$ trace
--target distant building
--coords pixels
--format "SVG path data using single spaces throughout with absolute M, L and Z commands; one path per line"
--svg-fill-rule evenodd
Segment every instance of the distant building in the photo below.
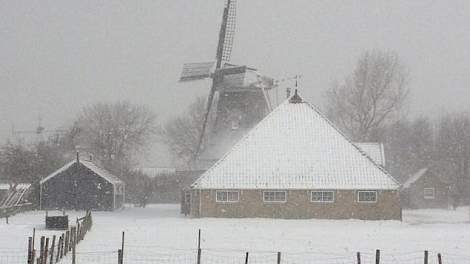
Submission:
M 245 136 L 226 154 L 192 184 L 183 201 L 183 211 L 194 217 L 259 217 L 282 218 L 374 219 L 401 219 L 401 211 L 398 182 L 360 148 L 347 139 L 318 109 L 303 100 L 297 93 L 267 116 Z
M 420 208 L 448 208 L 451 202 L 450 195 L 450 185 L 445 181 L 440 178 L 438 174 L 427 168 L 423 168 L 411 176 L 409 178 L 402 186 L 401 191 L 402 202 L 404 206 L 415 209 Z
M 104 169 L 96 165 L 93 161 L 82 159 L 77 157 L 77 160 L 72 161 L 40 181 L 40 209 L 72 209 L 81 210 L 85 209 L 100 210 L 113 210 L 123 206 L 125 193 L 125 184 L 120 179 Z

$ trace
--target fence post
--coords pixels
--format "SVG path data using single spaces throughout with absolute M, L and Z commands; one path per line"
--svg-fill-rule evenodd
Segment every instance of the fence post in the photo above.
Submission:
M 44 253 L 44 258 L 43 256 L 42 264 L 47 264 L 47 262 L 49 251 L 49 238 L 46 238 Z
M 76 242 L 75 229 L 73 226 L 72 230 L 71 235 L 72 233 L 72 264 L 76 264 Z
M 125 233 L 123 230 L 122 234 L 122 238 L 121 251 L 121 264 L 123 263 L 124 255 L 124 251 L 125 237 Z
M 201 247 L 201 229 L 199 229 L 198 232 L 198 247 L 196 248 L 200 249 Z
M 428 252 L 426 249 L 424 252 L 424 264 L 428 264 Z
M 64 256 L 66 256 L 68 252 L 69 246 L 69 231 L 67 230 L 65 234 L 64 252 Z
M 248 264 L 249 260 L 249 252 L 246 252 L 245 263 L 246 264 Z
M 278 252 L 277 255 L 277 264 L 280 264 L 281 262 L 281 252 Z
M 122 251 L 120 248 L 118 251 L 118 264 L 122 264 L 123 260 L 122 262 Z
M 442 264 L 442 258 L 441 253 L 438 253 L 438 264 Z
M 361 257 L 360 252 L 357 252 L 357 264 L 361 264 Z
M 197 252 L 197 264 L 201 264 L 201 258 L 202 250 L 199 248 Z
M 29 264 L 33 264 L 31 260 L 32 258 L 32 237 L 29 237 L 28 240 L 28 248 L 27 263 Z
M 53 235 L 51 247 L 50 259 L 49 264 L 53 264 L 54 255 L 54 251 L 55 245 L 56 235 Z
M 40 251 L 39 260 L 40 258 L 39 264 L 43 264 L 44 253 L 44 249 L 45 237 L 43 236 L 41 236 L 40 241 Z
M 375 263 L 378 264 L 380 264 L 380 251 L 378 248 L 376 251 L 376 259 Z
M 60 235 L 58 240 L 57 247 L 57 254 L 55 262 L 57 263 L 59 260 L 60 254 L 60 250 L 61 240 L 62 240 Z

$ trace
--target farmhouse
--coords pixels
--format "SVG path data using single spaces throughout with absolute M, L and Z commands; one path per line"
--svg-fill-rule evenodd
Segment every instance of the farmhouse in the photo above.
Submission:
M 112 210 L 122 207 L 124 200 L 125 184 L 118 178 L 106 170 L 98 166 L 91 160 L 80 159 L 77 153 L 77 159 L 70 162 L 61 168 L 40 181 L 40 209 L 72 209 L 81 210 L 85 209 L 100 210 Z
M 450 195 L 450 185 L 430 169 L 426 168 L 423 168 L 414 174 L 402 185 L 401 192 L 402 201 L 404 206 L 415 209 L 420 208 L 448 208 L 451 202 Z
M 275 109 L 244 137 L 222 158 L 191 185 L 188 211 L 192 217 L 257 217 L 280 218 L 377 219 L 401 219 L 401 211 L 399 192 L 399 183 L 361 149 L 348 140 L 318 109 L 303 100 L 295 91 L 295 95 Z

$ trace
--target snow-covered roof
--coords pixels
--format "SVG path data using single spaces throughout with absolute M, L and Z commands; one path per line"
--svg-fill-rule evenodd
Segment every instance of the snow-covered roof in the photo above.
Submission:
M 25 183 L 21 183 L 16 186 L 16 189 L 23 189 L 28 188 L 32 185 L 31 184 Z M 0 190 L 9 190 L 10 188 L 10 184 L 4 183 L 0 183 Z
M 317 108 L 298 97 L 293 101 L 294 96 L 287 100 L 273 111 L 245 136 L 221 159 L 198 179 L 191 187 L 199 189 L 252 189 L 256 188 L 273 189 L 398 189 L 399 183 L 361 150 L 349 141 Z
M 424 175 L 425 175 L 428 170 L 428 168 L 422 168 L 417 172 L 409 177 L 407 181 L 402 185 L 402 189 L 406 189 L 410 187 L 411 185 L 417 181 Z
M 84 160 L 80 159 L 79 162 L 84 166 L 89 169 L 102 178 L 112 184 L 119 184 L 123 182 L 118 178 L 105 169 L 98 166 L 94 163 L 92 161 Z M 62 167 L 45 178 L 40 181 L 40 185 L 52 178 L 56 176 L 70 168 L 70 167 L 76 163 L 76 160 L 73 160 Z
M 383 145 L 382 143 L 370 142 L 355 142 L 354 144 L 364 151 L 364 152 L 378 164 L 382 166 L 385 166 L 385 158 Z

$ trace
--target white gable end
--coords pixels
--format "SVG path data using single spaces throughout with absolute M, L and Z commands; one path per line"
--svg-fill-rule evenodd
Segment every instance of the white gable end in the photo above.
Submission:
M 207 171 L 193 184 L 193 188 L 204 189 L 254 189 L 258 188 L 269 189 L 398 189 L 398 183 L 372 160 L 348 140 L 313 106 L 305 102 L 293 103 L 286 101 L 273 111 L 232 148 L 226 155 Z

